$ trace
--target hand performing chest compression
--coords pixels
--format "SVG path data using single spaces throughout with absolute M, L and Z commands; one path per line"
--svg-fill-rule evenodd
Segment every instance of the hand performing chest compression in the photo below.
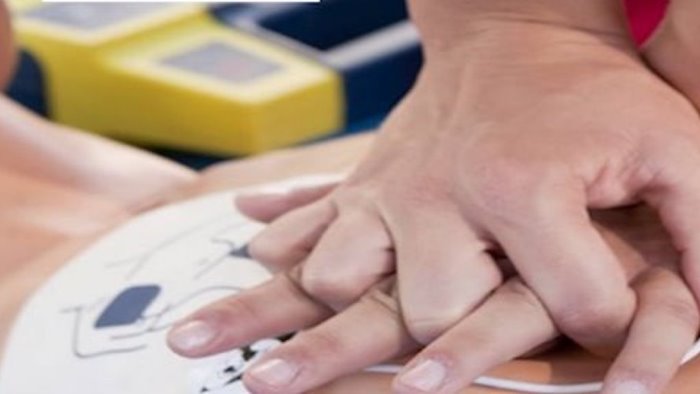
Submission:
M 661 393 L 695 338 L 698 327 L 697 297 L 700 292 L 700 244 L 695 229 L 700 209 L 700 119 L 691 102 L 647 68 L 629 39 L 618 6 L 610 1 L 573 2 L 499 3 L 446 1 L 438 5 L 414 0 L 411 10 L 425 43 L 426 64 L 417 85 L 385 123 L 373 150 L 351 175 L 338 186 L 245 202 L 253 215 L 273 222 L 250 246 L 254 257 L 281 274 L 270 284 L 212 307 L 180 325 L 170 338 L 175 350 L 194 357 L 219 351 L 262 335 L 308 328 L 331 316 L 331 311 L 341 313 L 265 357 L 248 375 L 248 385 L 258 392 L 300 392 L 336 376 L 428 345 L 395 381 L 398 392 L 455 392 L 488 368 L 551 341 L 560 333 L 596 354 L 615 356 L 603 393 Z M 642 202 L 661 219 L 641 222 L 656 235 L 641 242 L 627 236 L 628 227 L 611 225 L 603 237 L 592 221 L 590 210 L 612 209 Z M 188 350 L 177 345 L 192 327 L 212 330 L 211 340 Z M 308 344 L 313 340 L 337 347 L 334 362 L 321 364 Z M 289 305 L 272 314 L 255 309 L 256 301 L 265 297 L 288 299 Z M 256 312 L 256 327 L 234 327 L 235 315 Z M 647 246 L 661 239 L 668 251 L 658 255 Z M 663 333 L 654 327 L 653 321 L 665 321 Z M 611 211 L 600 218 L 614 217 L 632 220 Z

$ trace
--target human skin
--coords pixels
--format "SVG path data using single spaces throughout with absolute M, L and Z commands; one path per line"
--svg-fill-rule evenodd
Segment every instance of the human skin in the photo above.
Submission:
M 52 181 L 37 175 L 15 172 L 12 167 L 0 166 L 0 231 L 3 235 L 0 259 L 15 269 L 0 276 L 0 349 L 24 300 L 73 256 L 91 244 L 103 233 L 115 227 L 143 209 L 134 206 L 142 206 L 109 193 L 95 193 L 94 186 Z M 158 191 L 152 190 L 154 194 L 160 196 L 158 205 L 234 187 L 243 187 L 305 174 L 342 172 L 353 165 L 366 151 L 372 140 L 372 135 L 360 138 L 321 145 L 297 151 L 280 152 L 236 163 L 227 163 L 211 168 L 191 182 Z M 559 357 L 552 355 L 543 358 L 508 362 L 491 372 L 492 375 L 536 381 L 576 382 L 600 379 L 608 363 L 573 353 Z M 341 378 L 314 392 L 337 394 L 364 392 L 389 392 L 392 379 L 390 375 L 363 374 Z M 672 252 L 657 222 L 654 226 L 630 227 L 629 238 L 644 244 L 648 254 L 655 254 L 662 261 Z M 683 369 L 667 392 L 677 394 L 693 393 L 697 386 L 700 364 L 696 362 Z M 626 241 L 615 240 L 620 236 L 611 233 L 605 236 L 617 245 L 615 249 L 637 260 L 637 253 L 625 246 Z M 90 147 L 101 154 L 119 157 L 124 151 L 114 149 L 112 143 Z M 129 188 L 149 188 L 149 180 L 135 175 L 131 183 L 124 183 Z M 502 391 L 473 387 L 462 392 L 473 394 L 498 393 Z M 610 220 L 633 224 L 622 216 L 611 216 Z M 22 233 L 9 241 L 7 234 Z M 5 108 L 1 113 L 9 116 L 14 115 Z M 36 211 L 42 212 L 41 220 L 37 219 Z M 71 163 L 66 163 L 65 169 L 73 168 Z M 0 152 L 6 150 L 7 146 L 0 146 Z M 95 177 L 103 176 L 97 171 Z M 638 220 L 645 217 L 637 215 Z
M 8 84 L 14 70 L 16 59 L 16 54 L 12 42 L 12 33 L 10 23 L 10 19 L 8 15 L 8 11 L 5 3 L 0 1 L 0 59 L 3 59 L 0 62 L 0 91 L 2 91 Z
M 700 72 L 700 46 L 697 41 L 700 34 L 700 26 L 697 22 L 697 15 L 700 15 L 700 3 L 693 0 L 672 0 L 662 23 L 655 33 L 642 48 L 643 55 L 651 67 L 682 92 L 700 109 Z
M 332 315 L 325 306 L 299 291 L 298 274 L 293 270 L 259 287 L 216 303 L 195 314 L 189 321 L 215 322 L 227 329 L 210 342 L 204 353 L 220 351 L 262 338 L 305 328 L 305 332 L 265 357 L 259 363 L 274 359 L 294 360 L 300 367 L 297 377 L 283 386 L 272 386 L 257 379 L 255 365 L 250 368 L 247 383 L 255 392 L 302 392 L 342 375 L 417 348 L 401 324 L 396 300 L 373 291 L 356 304 L 325 322 L 318 322 Z M 630 329 L 630 342 L 637 344 L 626 348 L 610 369 L 608 376 L 624 376 L 631 373 L 637 378 L 644 377 L 653 392 L 661 392 L 666 380 L 676 368 L 677 361 L 667 357 L 676 345 L 681 352 L 687 351 L 697 332 L 697 312 L 693 298 L 676 273 L 678 256 L 673 250 L 657 219 L 648 208 L 640 207 L 619 211 L 595 212 L 596 226 L 623 264 L 632 285 L 638 295 L 637 322 Z M 435 359 L 450 360 L 446 365 L 463 364 L 463 368 L 443 386 L 423 391 L 436 392 L 455 392 L 488 369 L 538 346 L 542 348 L 556 334 L 549 317 L 535 297 L 516 278 L 512 278 L 471 316 L 423 350 Z M 236 200 L 240 210 L 259 220 L 271 221 L 288 210 L 311 203 L 333 189 L 323 186 L 299 190 L 286 194 L 241 196 Z M 640 387 L 627 385 L 619 389 L 624 393 L 638 393 Z M 668 374 L 665 379 L 659 376 L 659 364 Z M 600 374 L 609 365 L 599 362 Z M 664 321 L 664 330 L 659 330 L 659 321 Z M 267 307 L 274 302 L 277 308 Z
M 301 263 L 299 284 L 308 293 L 337 311 L 349 306 L 396 267 L 402 315 L 413 338 L 426 345 L 471 312 L 503 279 L 489 252 L 505 253 L 548 309 L 559 329 L 589 349 L 610 353 L 619 349 L 634 314 L 636 298 L 630 291 L 619 261 L 592 227 L 586 208 L 608 208 L 643 201 L 657 209 L 679 250 L 687 282 L 697 295 L 697 241 L 693 230 L 700 188 L 694 175 L 700 162 L 698 117 L 690 102 L 647 69 L 626 33 L 617 1 L 568 2 L 450 1 L 441 2 L 412 1 L 413 16 L 424 40 L 427 64 L 415 88 L 384 125 L 374 149 L 347 180 L 326 197 L 276 220 L 250 247 L 254 257 L 281 271 Z M 633 371 L 626 377 L 656 393 L 664 379 Z M 626 392 L 611 380 L 606 392 Z M 274 392 L 272 388 L 258 381 L 258 390 Z M 470 287 L 457 278 L 473 278 Z
M 47 167 L 48 169 L 48 166 Z
M 275 223 L 253 245 L 253 253 L 262 261 L 283 268 L 299 261 L 300 250 L 314 248 L 304 265 L 301 283 L 307 291 L 337 309 L 349 304 L 393 268 L 395 256 L 404 318 L 414 338 L 426 344 L 473 309 L 503 279 L 487 251 L 500 251 L 511 257 L 516 268 L 542 300 L 565 333 L 587 347 L 603 351 L 617 348 L 634 311 L 634 301 L 618 263 L 589 223 L 586 208 L 609 208 L 643 200 L 657 208 L 679 248 L 685 250 L 683 264 L 690 287 L 695 288 L 693 219 L 700 189 L 692 175 L 700 161 L 700 120 L 691 104 L 646 68 L 609 5 L 616 2 L 494 2 L 513 6 L 491 11 L 480 1 L 439 3 L 413 2 L 416 23 L 424 34 L 427 63 L 414 90 L 385 123 L 375 147 L 348 180 L 323 200 Z M 581 25 L 565 25 L 570 15 L 573 11 Z M 450 279 L 473 277 L 472 287 Z M 345 242 L 349 234 L 362 234 L 353 245 Z M 524 12 L 520 5 L 533 3 L 542 7 Z M 470 10 L 460 4 L 482 4 L 482 9 Z M 475 15 L 465 21 L 454 15 Z M 551 15 L 541 10 L 560 10 Z M 385 252 L 392 247 L 396 256 Z
M 8 134 L 14 135 L 31 132 L 39 143 L 34 148 L 30 143 L 22 147 L 23 155 L 17 157 L 17 162 L 0 162 L 0 348 L 23 301 L 71 257 L 103 234 L 136 214 L 165 204 L 232 187 L 240 187 L 323 170 L 342 171 L 366 144 L 366 139 L 343 144 L 343 148 L 325 149 L 330 156 L 322 169 L 316 163 L 303 161 L 296 154 L 292 160 L 284 153 L 247 160 L 245 165 L 221 165 L 210 168 L 203 174 L 194 173 L 174 163 L 145 152 L 44 121 L 0 96 L 0 140 Z M 75 155 L 54 155 L 44 149 L 46 145 L 71 148 Z M 110 157 L 110 164 L 93 166 L 83 158 L 94 156 Z M 0 157 L 16 153 L 17 147 L 0 143 Z M 22 132 L 11 129 L 29 118 L 33 120 Z M 16 119 L 15 123 L 2 122 L 6 119 Z M 123 167 L 131 169 L 124 175 Z M 119 177 L 110 178 L 115 174 L 123 174 Z M 111 178 L 115 183 L 105 182 Z

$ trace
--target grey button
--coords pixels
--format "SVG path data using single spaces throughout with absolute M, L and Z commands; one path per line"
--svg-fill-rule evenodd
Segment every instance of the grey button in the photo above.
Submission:
M 281 66 L 251 53 L 222 42 L 211 42 L 186 52 L 163 59 L 162 64 L 179 69 L 191 72 L 198 75 L 209 77 L 226 82 L 237 83 L 251 82 L 280 70 Z
M 55 3 L 51 4 L 43 4 L 24 13 L 23 17 L 66 27 L 92 31 L 113 26 L 126 21 L 152 13 L 172 6 L 172 4 L 152 3 Z

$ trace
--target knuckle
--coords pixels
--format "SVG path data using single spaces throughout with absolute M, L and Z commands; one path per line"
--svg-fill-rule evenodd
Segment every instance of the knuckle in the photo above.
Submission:
M 360 208 L 370 206 L 375 197 L 377 190 L 374 185 L 350 185 L 344 184 L 337 189 L 332 193 L 330 201 L 335 207 L 337 211 L 355 208 Z
M 253 238 L 248 245 L 248 251 L 251 257 L 266 267 L 272 269 L 284 269 L 289 261 L 297 260 L 302 258 L 304 253 L 289 246 L 271 236 L 268 233 L 264 232 Z
M 685 297 L 675 296 L 677 297 L 666 297 L 655 300 L 655 308 L 658 308 L 663 315 L 695 330 L 700 324 L 700 317 L 698 309 L 694 301 Z
M 380 282 L 374 286 L 361 298 L 360 303 L 369 304 L 368 310 L 377 311 L 385 316 L 394 320 L 400 326 L 404 327 L 410 337 L 419 343 L 427 344 L 440 335 L 460 319 L 464 311 L 461 310 L 451 316 L 445 315 L 415 318 L 415 309 L 407 308 L 402 308 L 396 294 L 396 283 L 391 279 Z
M 382 188 L 378 199 L 385 205 L 397 206 L 406 209 L 411 209 L 417 207 L 436 206 L 434 205 L 451 201 L 453 194 L 454 183 L 442 175 L 425 173 L 423 174 L 414 174 L 412 179 L 390 184 Z
M 446 331 L 445 323 L 442 319 L 436 318 L 416 318 L 412 319 L 406 318 L 405 321 L 407 329 L 412 338 L 420 344 L 427 345 Z
M 364 290 L 347 278 L 340 278 L 334 275 L 317 273 L 306 270 L 302 273 L 301 281 L 301 285 L 305 292 L 314 298 L 334 307 L 348 304 L 359 297 Z
M 253 304 L 249 302 L 246 298 L 234 295 L 218 302 L 212 306 L 210 312 L 217 316 L 218 320 L 226 322 L 230 321 L 234 322 L 241 321 L 258 321 L 262 315 Z
M 309 301 L 309 295 L 301 285 L 300 276 L 300 266 L 296 266 L 288 271 L 274 277 L 269 288 L 261 287 L 260 289 L 267 291 L 271 295 L 280 298 L 288 299 L 292 301 L 296 301 L 303 303 Z
M 429 344 L 444 333 L 458 322 L 462 317 L 464 311 L 441 311 L 437 313 L 423 314 L 404 313 L 404 321 L 409 334 L 418 342 L 422 344 Z
M 294 190 L 288 195 L 289 203 L 291 206 L 296 207 L 304 206 L 309 204 L 322 202 L 325 197 L 331 193 L 335 185 L 329 184 L 330 185 L 315 186 L 298 188 Z
M 395 297 L 388 294 L 391 286 L 385 282 L 375 286 L 361 298 L 360 302 L 369 304 L 371 308 L 377 309 L 382 311 L 396 320 L 400 320 L 401 313 L 399 304 Z
M 352 349 L 352 345 L 346 341 L 340 336 L 331 331 L 327 330 L 316 329 L 302 332 L 296 335 L 290 344 L 290 348 L 293 348 L 295 353 L 299 359 L 312 360 L 328 360 L 332 358 L 336 358 L 349 353 Z
M 625 330 L 629 322 L 626 314 L 617 303 L 613 302 L 609 299 L 598 299 L 575 304 L 555 315 L 556 320 L 562 331 L 578 340 L 592 340 L 596 341 L 602 338 L 609 338 L 617 335 Z
M 655 267 L 647 271 L 638 283 L 637 292 L 639 299 L 640 309 L 645 309 L 659 316 L 663 316 L 668 319 L 673 319 L 673 323 L 678 323 L 695 330 L 700 326 L 700 311 L 696 300 L 692 292 L 685 284 L 679 274 L 668 269 Z
M 302 276 L 301 284 L 304 290 L 313 297 L 319 299 L 324 300 L 328 298 L 332 298 L 337 296 L 339 292 L 339 286 L 340 284 L 325 275 L 315 274 L 310 274 L 308 270 L 305 270 Z
M 541 207 L 543 198 L 550 194 L 548 190 L 555 178 L 557 171 L 552 167 L 545 165 L 534 165 L 507 158 L 498 158 L 489 163 L 482 171 L 470 177 L 467 192 L 476 207 L 484 214 L 495 219 L 502 219 L 508 222 L 512 222 L 513 218 L 531 214 Z
M 256 260 L 264 264 L 273 263 L 281 257 L 282 253 L 280 245 L 272 241 L 265 231 L 256 236 L 249 242 L 248 249 L 250 255 Z
M 503 297 L 507 298 L 510 304 L 514 304 L 520 306 L 520 309 L 527 311 L 538 311 L 536 312 L 546 311 L 543 304 L 531 289 L 526 284 L 519 280 L 515 279 L 509 281 L 498 290 Z
M 334 229 L 337 235 L 343 237 L 352 237 L 357 235 L 357 228 L 365 228 L 376 223 L 376 213 L 368 207 L 356 203 L 354 204 L 345 204 L 338 208 L 338 215 L 334 223 Z

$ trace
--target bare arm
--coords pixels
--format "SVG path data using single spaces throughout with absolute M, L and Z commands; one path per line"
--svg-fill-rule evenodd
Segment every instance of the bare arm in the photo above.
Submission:
M 693 0 L 672 0 L 665 19 L 656 33 L 643 49 L 644 56 L 652 67 L 663 77 L 683 93 L 694 103 L 696 107 L 700 108 L 700 49 L 700 9 L 700 2 Z
M 16 62 L 16 56 L 15 49 L 12 42 L 12 33 L 10 23 L 9 13 L 4 2 L 0 0 L 0 91 L 4 89 L 9 82 Z
M 507 0 L 492 1 L 486 0 L 447 0 L 436 2 L 417 0 L 409 0 L 412 19 L 417 24 L 428 51 L 456 47 L 470 42 L 475 38 L 483 38 L 487 32 L 499 31 L 503 36 L 513 30 L 502 29 L 508 25 L 524 27 L 548 26 L 575 30 L 601 36 L 612 36 L 629 40 L 621 2 L 617 0 L 593 0 L 584 2 L 573 0 L 539 0 L 529 1 Z M 537 35 L 529 34 L 518 39 L 534 39 Z

